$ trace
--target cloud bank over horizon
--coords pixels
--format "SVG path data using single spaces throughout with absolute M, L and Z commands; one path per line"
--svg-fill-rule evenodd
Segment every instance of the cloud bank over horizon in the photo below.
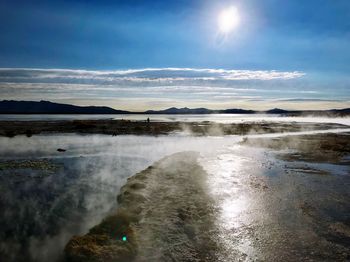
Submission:
M 0 68 L 0 79 L 3 80 L 10 79 L 13 81 L 31 81 L 40 80 L 46 82 L 62 81 L 67 82 L 78 82 L 82 80 L 90 81 L 90 83 L 97 83 L 101 84 L 114 83 L 125 80 L 138 82 L 143 81 L 156 81 L 185 80 L 189 79 L 200 80 L 263 80 L 286 79 L 292 79 L 301 77 L 305 75 L 304 73 L 296 71 L 290 72 L 284 72 L 273 70 L 236 70 L 214 69 L 184 68 L 154 68 L 132 69 L 108 71 L 98 70 L 100 71 L 91 70 L 57 69 L 15 68 Z
M 202 68 L 153 68 L 114 70 L 39 69 L 25 68 L 0 68 L 0 86 L 2 99 L 13 100 L 46 100 L 83 105 L 103 105 L 133 111 L 141 111 L 149 109 L 162 109 L 173 106 L 182 107 L 206 107 L 214 109 L 237 108 L 254 109 L 258 110 L 279 107 L 287 109 L 322 109 L 350 107 L 349 93 L 345 89 L 335 94 L 329 86 L 316 83 L 304 72 L 296 71 L 256 70 L 235 70 Z

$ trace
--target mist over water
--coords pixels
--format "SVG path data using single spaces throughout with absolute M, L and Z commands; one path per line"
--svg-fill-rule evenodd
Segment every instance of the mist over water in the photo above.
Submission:
M 302 117 L 298 116 L 294 117 L 289 117 L 273 114 L 199 114 L 201 115 L 191 114 L 183 115 L 179 114 L 173 115 L 169 114 L 165 115 L 141 114 L 95 115 L 42 115 L 8 115 L 4 114 L 0 116 L 0 120 L 16 120 L 20 121 L 49 120 L 85 120 L 108 119 L 118 120 L 122 119 L 126 120 L 139 121 L 145 120 L 149 118 L 153 121 L 169 122 L 173 121 L 188 122 L 194 122 L 209 121 L 217 123 L 231 123 L 254 122 L 292 122 L 315 123 L 331 123 L 349 125 L 350 127 L 350 117 L 328 117 L 308 116 Z
M 9 170 L 0 170 L 0 185 L 2 194 L 0 202 L 3 213 L 1 220 L 2 233 L 0 247 L 1 253 L 6 254 L 8 261 L 29 261 L 28 256 L 34 261 L 58 260 L 62 255 L 63 248 L 72 235 L 85 233 L 93 226 L 99 223 L 106 215 L 117 207 L 116 197 L 121 186 L 125 184 L 127 178 L 142 170 L 163 157 L 181 151 L 196 151 L 201 153 L 201 163 L 208 174 L 208 191 L 217 202 L 221 211 L 218 219 L 222 232 L 221 241 L 226 244 L 226 251 L 230 254 L 230 246 L 238 245 L 240 251 L 255 257 L 254 250 L 249 243 L 249 239 L 242 236 L 239 244 L 233 239 L 224 236 L 248 221 L 244 218 L 236 219 L 249 205 L 258 205 L 259 201 L 252 195 L 242 193 L 242 189 L 238 185 L 247 180 L 247 176 L 260 175 L 264 171 L 258 171 L 261 166 L 269 162 L 270 156 L 266 155 L 262 151 L 237 145 L 242 140 L 241 136 L 212 137 L 194 137 L 186 135 L 177 135 L 153 137 L 147 136 L 120 136 L 63 134 L 61 135 L 41 135 L 32 137 L 18 136 L 12 138 L 0 137 L 0 161 L 18 159 L 44 160 L 58 167 L 54 172 L 33 169 Z M 67 150 L 65 153 L 57 152 L 58 147 Z M 256 162 L 255 167 L 246 163 Z M 311 133 L 325 132 L 326 131 L 312 131 Z M 342 132 L 347 130 L 336 130 L 333 132 Z M 274 134 L 275 137 L 287 134 Z M 262 137 L 272 135 L 254 135 Z M 258 183 L 263 184 L 264 177 Z
M 116 206 L 116 196 L 127 178 L 144 169 L 154 162 L 167 155 L 186 150 L 205 151 L 209 152 L 223 145 L 224 141 L 233 140 L 220 138 L 208 140 L 204 138 L 184 137 L 170 137 L 120 136 L 116 137 L 100 135 L 81 136 L 77 135 L 50 135 L 46 136 L 34 136 L 30 138 L 19 136 L 12 139 L 6 138 L 0 138 L 0 157 L 2 161 L 13 159 L 46 159 L 59 167 L 58 171 L 50 173 L 34 170 L 25 170 L 13 172 L 4 172 L 1 177 L 2 193 L 1 205 L 5 211 L 1 219 L 1 225 L 8 231 L 6 239 L 2 239 L 1 252 L 15 254 L 13 261 L 18 261 L 17 252 L 22 251 L 28 252 L 33 260 L 44 261 L 60 256 L 65 245 L 72 235 L 86 233 L 88 229 L 97 224 Z M 63 153 L 56 152 L 59 147 L 68 150 Z

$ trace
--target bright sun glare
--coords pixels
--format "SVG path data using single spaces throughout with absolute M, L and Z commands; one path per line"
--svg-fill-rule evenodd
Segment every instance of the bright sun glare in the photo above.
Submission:
M 218 20 L 218 24 L 220 32 L 227 34 L 229 33 L 237 27 L 239 23 L 239 19 L 240 20 L 237 8 L 233 6 L 232 6 L 227 9 L 223 10 L 219 15 Z

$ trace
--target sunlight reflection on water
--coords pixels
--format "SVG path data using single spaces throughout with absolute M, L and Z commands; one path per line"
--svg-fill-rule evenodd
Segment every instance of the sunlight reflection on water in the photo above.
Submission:
M 250 237 L 246 232 L 250 222 L 246 217 L 247 213 L 254 212 L 254 205 L 259 205 L 259 199 L 255 199 L 248 188 L 247 182 L 252 175 L 257 172 L 253 163 L 262 161 L 261 158 L 265 157 L 261 151 L 248 149 L 234 143 L 230 145 L 227 145 L 224 149 L 217 152 L 217 155 L 208 159 L 208 156 L 202 157 L 201 162 L 208 174 L 208 185 L 209 191 L 218 206 L 217 224 L 220 233 L 218 237 L 223 246 L 223 252 L 218 254 L 220 261 L 236 261 L 238 257 L 243 257 L 252 258 L 256 257 L 256 251 L 252 245 Z

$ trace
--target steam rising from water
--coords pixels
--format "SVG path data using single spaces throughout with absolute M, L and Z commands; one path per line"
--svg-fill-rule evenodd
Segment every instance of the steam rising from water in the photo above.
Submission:
M 230 230 L 234 230 L 240 222 L 235 216 L 241 213 L 247 206 L 249 195 L 240 194 L 240 189 L 234 185 L 244 178 L 246 155 L 256 155 L 255 162 L 260 161 L 255 149 L 244 149 L 246 153 L 242 155 L 243 149 L 236 144 L 243 138 L 237 136 L 223 137 L 210 137 L 170 136 L 153 137 L 141 136 L 119 136 L 115 137 L 100 135 L 43 135 L 30 138 L 20 136 L 13 138 L 0 137 L 0 159 L 43 158 L 51 159 L 54 163 L 63 166 L 59 171 L 40 180 L 33 180 L 11 181 L 12 177 L 8 176 L 9 184 L 16 184 L 16 188 L 13 192 L 10 187 L 3 186 L 3 200 L 14 205 L 17 209 L 16 213 L 4 212 L 2 223 L 15 223 L 21 234 L 26 235 L 26 222 L 30 217 L 32 225 L 38 226 L 43 225 L 42 232 L 34 232 L 27 243 L 30 255 L 34 259 L 40 261 L 46 261 L 53 258 L 57 258 L 68 240 L 74 234 L 81 234 L 86 233 L 88 229 L 99 222 L 116 205 L 115 196 L 128 177 L 142 170 L 164 156 L 178 152 L 191 150 L 200 152 L 202 157 L 202 164 L 209 174 L 209 191 L 218 202 L 222 212 L 218 220 L 221 225 L 225 225 L 222 229 L 223 236 Z M 10 241 L 3 241 L 0 246 L 2 252 L 15 253 L 18 247 Z M 241 237 L 241 252 L 254 254 L 249 245 L 249 240 Z M 234 239 L 222 238 L 229 248 Z M 67 149 L 65 153 L 56 152 L 57 147 Z M 19 173 L 16 178 L 24 175 Z M 311 131 L 317 133 L 326 131 Z M 277 136 L 286 134 L 273 134 Z M 270 135 L 258 135 L 261 137 Z M 335 130 L 340 132 L 345 130 Z
M 23 121 L 42 120 L 74 120 L 81 119 L 79 120 L 96 119 L 112 119 L 116 120 L 121 119 L 125 119 L 135 121 L 143 121 L 149 118 L 153 121 L 169 122 L 173 121 L 186 122 L 194 122 L 209 121 L 217 123 L 225 123 L 260 122 L 288 122 L 311 123 L 328 123 L 341 124 L 350 126 L 350 117 L 337 117 L 337 118 L 313 116 L 297 117 L 288 117 L 271 114 L 212 114 L 190 115 L 165 115 L 129 114 L 120 114 L 118 115 L 44 115 L 0 115 L 0 120 L 19 120 Z
M 7 175 L 9 185 L 4 186 L 4 207 L 8 203 L 12 203 L 7 216 L 5 211 L 2 221 L 3 227 L 10 227 L 14 222 L 19 229 L 23 241 L 27 242 L 26 235 L 32 234 L 28 244 L 28 248 L 33 259 L 43 261 L 59 256 L 65 244 L 73 234 L 82 234 L 101 220 L 116 204 L 116 196 L 121 186 L 125 183 L 127 178 L 144 169 L 164 156 L 187 149 L 197 151 L 208 152 L 222 146 L 224 141 L 233 140 L 220 138 L 208 140 L 204 138 L 182 137 L 164 137 L 124 136 L 115 137 L 100 135 L 83 136 L 77 135 L 49 135 L 47 136 L 35 136 L 30 139 L 20 136 L 10 139 L 4 137 L 0 138 L 1 151 L 0 156 L 3 160 L 27 158 L 53 159 L 54 163 L 63 166 L 58 172 L 48 175 L 41 180 L 36 181 L 28 179 L 20 182 L 10 180 L 25 175 L 21 173 L 15 176 Z M 1 252 L 16 254 L 21 250 L 14 244 L 10 244 L 11 241 L 6 240 L 1 243 Z M 39 232 L 28 232 L 28 226 L 35 224 Z M 64 153 L 56 152 L 57 147 L 68 150 Z M 16 215 L 11 211 L 16 208 Z M 11 189 L 16 185 L 16 191 Z

